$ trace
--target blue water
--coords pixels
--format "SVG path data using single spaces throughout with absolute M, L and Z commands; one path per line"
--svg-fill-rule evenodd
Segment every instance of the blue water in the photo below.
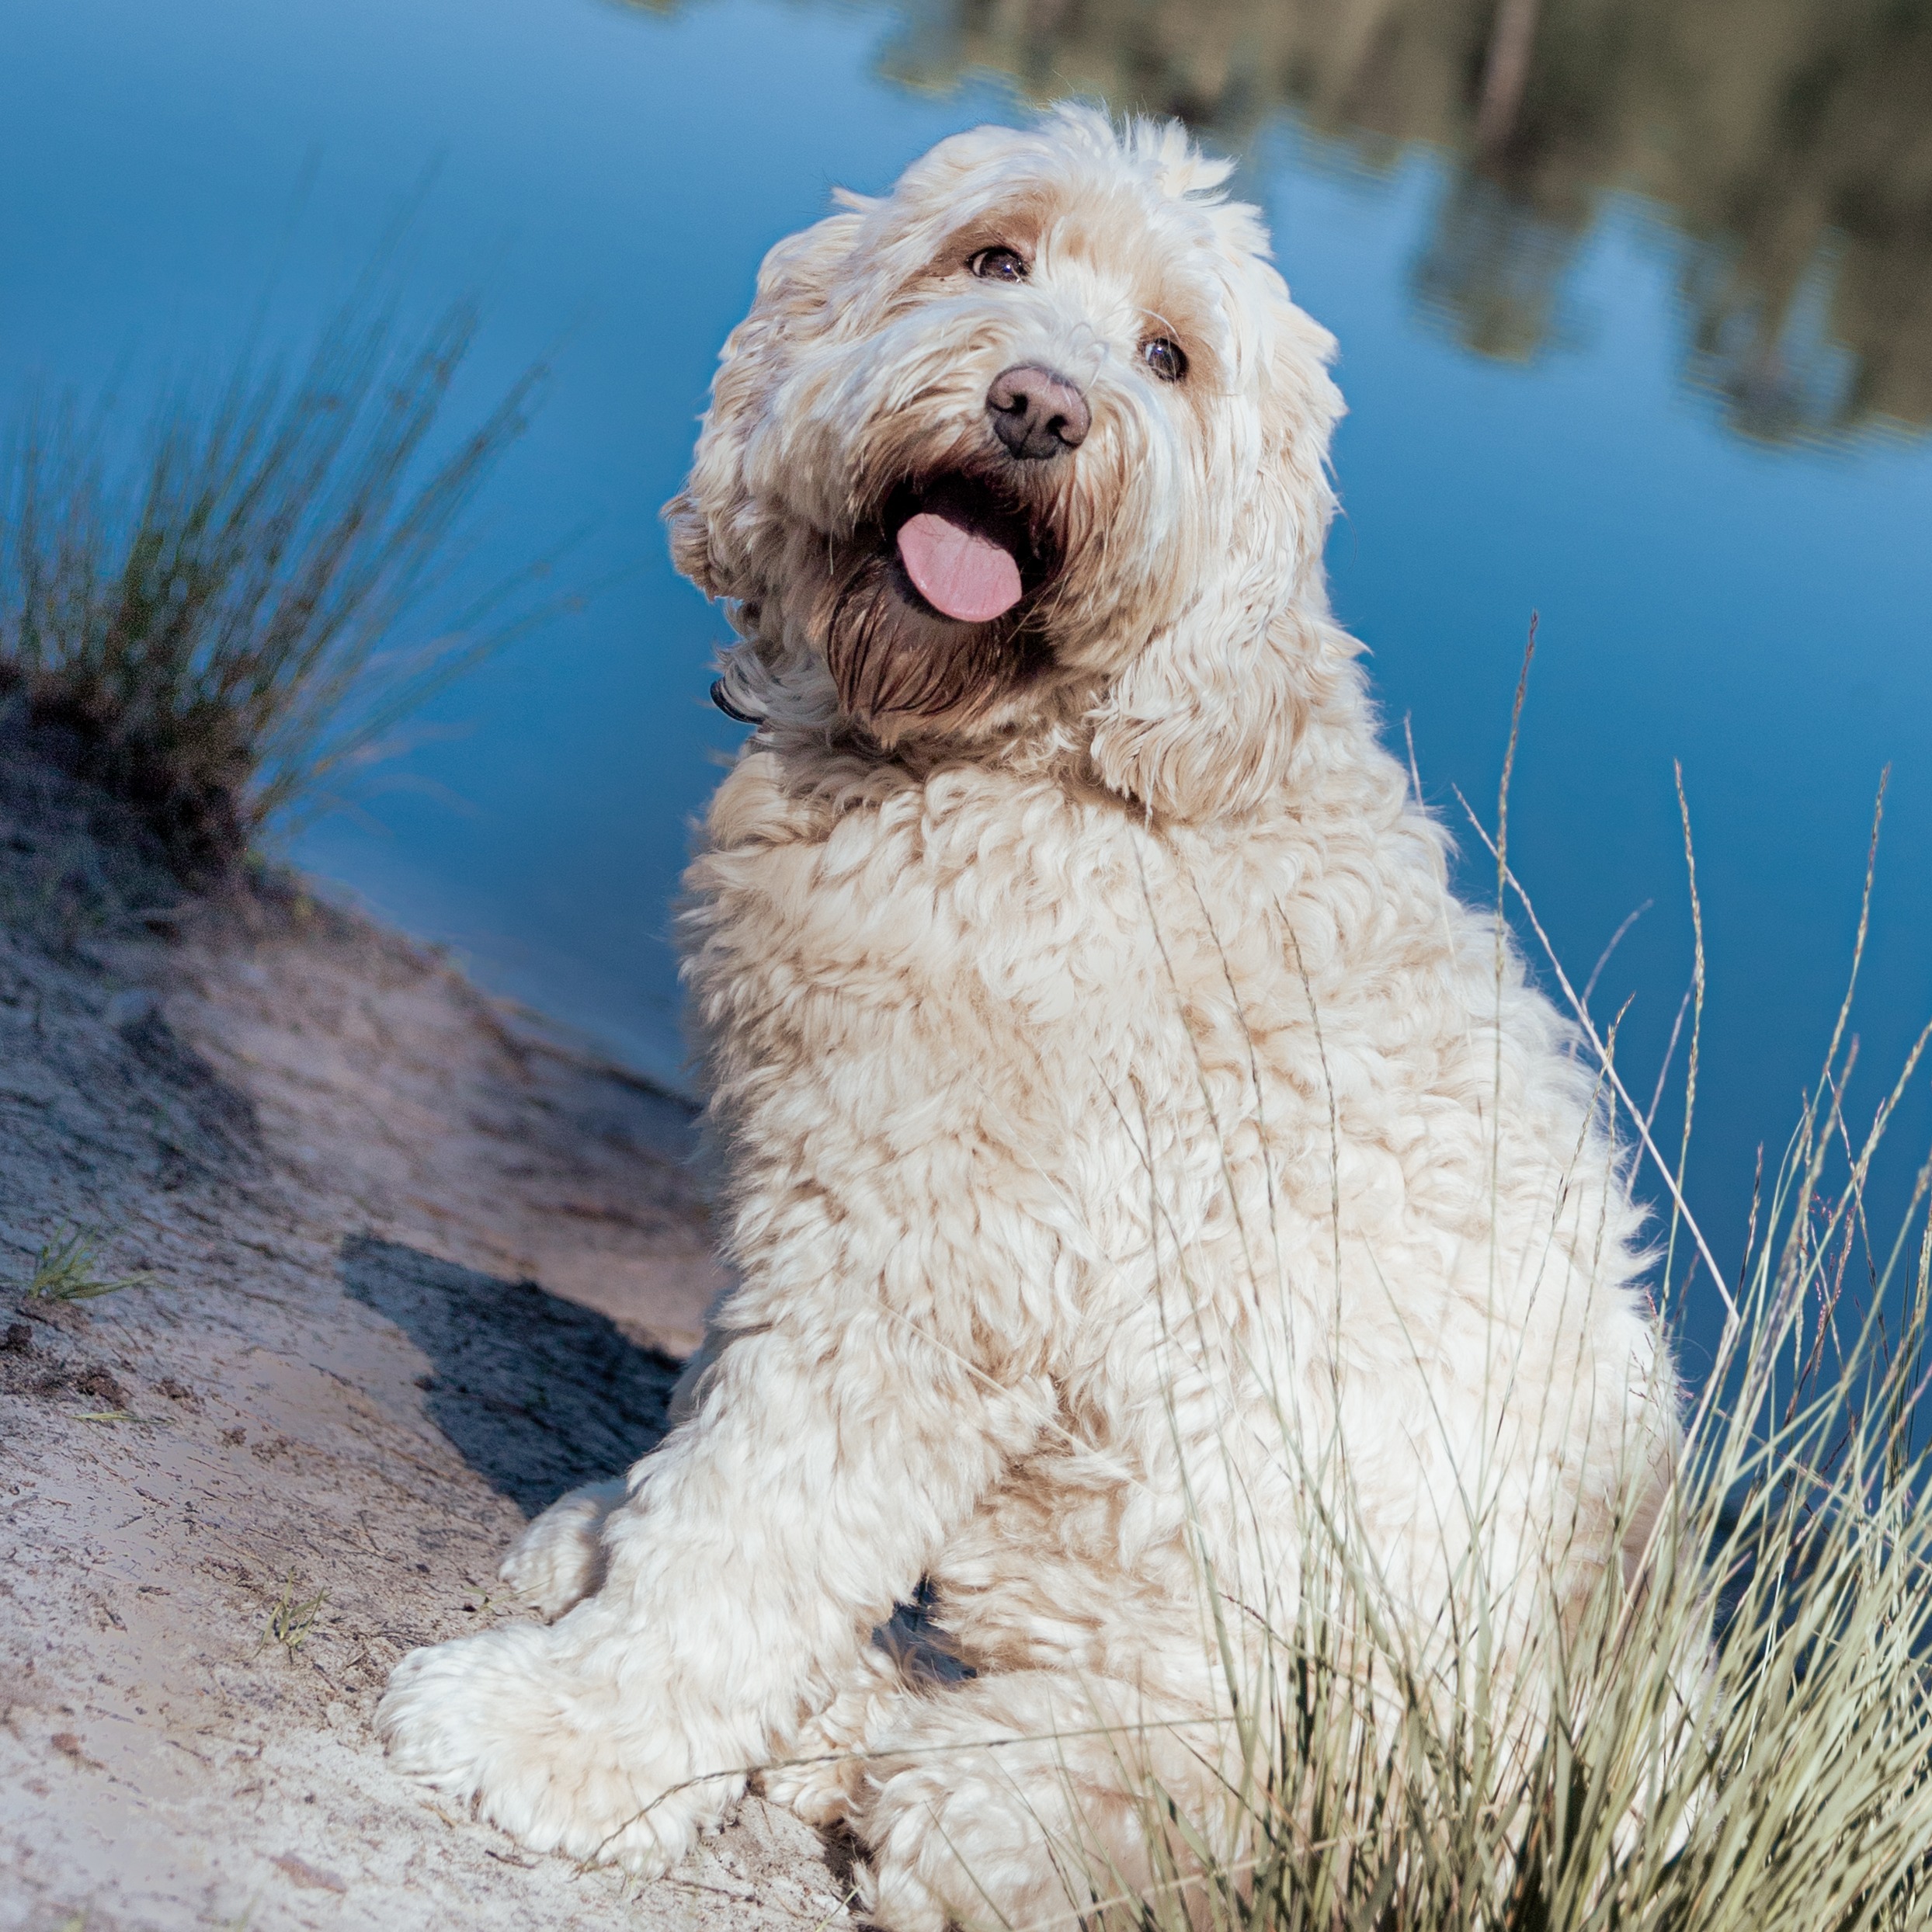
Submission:
M 297 836 L 293 856 L 416 933 L 452 944 L 483 981 L 572 1021 L 645 1070 L 674 1079 L 679 1063 L 667 909 L 696 815 L 737 731 L 704 701 L 720 618 L 669 570 L 655 515 L 679 481 L 717 345 L 746 304 L 762 251 L 820 211 L 834 182 L 874 190 L 944 132 L 1026 111 L 993 78 L 917 92 L 879 76 L 893 14 L 719 0 L 669 15 L 591 0 L 181 0 L 164 10 L 125 0 L 0 1 L 0 365 L 17 384 L 142 399 L 166 376 L 216 369 L 246 337 L 296 342 L 345 292 L 399 214 L 405 283 L 423 306 L 474 287 L 489 318 L 455 412 L 478 412 L 533 360 L 554 357 L 547 406 L 479 507 L 483 561 L 514 561 L 568 544 L 563 578 L 595 593 L 444 695 L 357 803 Z M 1828 1037 L 1849 961 L 1874 791 L 1888 763 L 1892 778 L 1859 1027 L 1865 1112 L 1931 1008 L 1932 446 L 1905 430 L 1777 445 L 1741 435 L 1722 398 L 1698 389 L 1681 287 L 1689 254 L 1666 210 L 1607 196 L 1563 274 L 1557 332 L 1527 361 L 1488 360 L 1461 346 L 1417 292 L 1453 182 L 1450 162 L 1418 144 L 1371 173 L 1276 113 L 1245 144 L 1240 189 L 1265 205 L 1297 297 L 1340 336 L 1349 415 L 1334 453 L 1345 512 L 1329 550 L 1338 608 L 1368 645 L 1397 742 L 1408 719 L 1427 795 L 1458 822 L 1455 787 L 1489 821 L 1530 613 L 1541 621 L 1510 815 L 1513 859 L 1579 981 L 1627 914 L 1651 901 L 1604 974 L 1594 1005 L 1624 1022 L 1629 1082 L 1646 1098 L 1690 970 L 1690 923 L 1673 760 L 1693 813 L 1710 977 L 1691 1190 L 1727 1266 L 1738 1251 L 1757 1145 L 1781 1146 Z M 1923 1076 L 1880 1183 L 1895 1201 L 1932 1128 Z M 1486 895 L 1494 874 L 1476 852 L 1466 882 Z

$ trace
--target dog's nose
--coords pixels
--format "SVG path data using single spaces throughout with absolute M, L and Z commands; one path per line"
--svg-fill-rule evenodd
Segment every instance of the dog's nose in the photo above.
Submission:
M 995 378 L 988 392 L 986 405 L 996 433 L 1011 456 L 1023 460 L 1050 460 L 1076 447 L 1085 440 L 1090 426 L 1090 412 L 1082 391 L 1065 377 L 1035 364 L 1009 367 Z

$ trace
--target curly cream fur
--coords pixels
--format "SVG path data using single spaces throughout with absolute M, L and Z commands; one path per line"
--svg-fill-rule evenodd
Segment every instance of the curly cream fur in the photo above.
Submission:
M 846 1817 L 871 1850 L 875 1918 L 906 1932 L 961 1923 L 1069 1923 L 1106 1889 L 1148 1881 L 1142 1796 L 1152 1777 L 1210 1821 L 1220 1759 L 1185 1729 L 1226 1714 L 1229 1686 L 1206 1611 L 1232 1607 L 1237 1652 L 1294 1597 L 1313 1520 L 1326 1521 L 1423 1642 L 1477 1566 L 1503 1650 L 1525 1657 L 1545 1607 L 1562 1614 L 1640 1532 L 1673 1451 L 1676 1384 L 1638 1283 L 1639 1221 L 1567 1029 L 1446 880 L 1445 843 L 1381 745 L 1353 643 L 1331 620 L 1322 579 L 1333 346 L 1270 266 L 1263 228 L 1180 133 L 1063 110 L 1025 131 L 985 128 L 941 143 L 881 200 L 857 200 L 773 252 L 723 359 L 688 487 L 670 512 L 679 564 L 735 615 L 725 690 L 762 724 L 714 800 L 683 929 L 728 1254 L 737 1273 L 665 1442 L 618 1487 L 577 1493 L 535 1525 L 507 1568 L 559 1621 L 504 1627 L 405 1659 L 380 1713 L 398 1763 L 537 1847 L 662 1870 L 760 1767 L 812 1818 Z M 1030 619 L 1051 648 L 1039 675 L 961 687 L 938 711 L 846 711 L 826 653 L 840 572 L 861 568 L 884 495 L 902 478 L 991 459 L 983 399 L 994 374 L 1027 360 L 1065 370 L 1092 404 L 1088 441 L 1026 487 L 1062 562 Z M 972 1672 L 920 1670 L 872 1635 L 926 1582 L 940 1643 Z M 1151 327 L 1185 346 L 1186 381 L 1156 383 L 1135 350 Z M 961 265 L 992 243 L 1025 252 L 1027 281 L 989 287 Z

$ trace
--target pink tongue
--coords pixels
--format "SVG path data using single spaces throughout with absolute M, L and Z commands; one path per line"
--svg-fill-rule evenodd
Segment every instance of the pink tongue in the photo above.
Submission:
M 1023 592 L 1019 568 L 1006 549 L 932 513 L 923 513 L 911 518 L 900 530 L 897 540 L 900 558 L 920 595 L 944 614 L 964 622 L 985 622 L 1000 615 L 1019 601 Z

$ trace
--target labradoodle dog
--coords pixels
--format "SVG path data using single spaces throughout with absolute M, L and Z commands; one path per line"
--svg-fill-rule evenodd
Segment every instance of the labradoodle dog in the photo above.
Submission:
M 538 1848 L 661 1871 L 756 1774 L 811 1819 L 844 1818 L 870 1855 L 868 1911 L 900 1931 L 1107 1919 L 1107 1899 L 1155 1879 L 1148 1791 L 1217 1847 L 1238 1680 L 1339 1548 L 1421 1639 L 1479 1572 L 1492 1643 L 1506 1660 L 1638 1547 L 1673 1458 L 1677 1387 L 1640 1285 L 1639 1219 L 1569 1034 L 1496 931 L 1448 891 L 1444 836 L 1411 796 L 1324 592 L 1332 339 L 1291 302 L 1259 219 L 1180 131 L 1063 109 L 1024 131 L 986 127 L 943 141 L 881 200 L 857 198 L 768 257 L 750 314 L 726 344 L 687 488 L 669 509 L 676 561 L 737 628 L 715 695 L 757 727 L 712 804 L 683 926 L 725 1252 L 735 1271 L 662 1446 L 618 1483 L 569 1496 L 531 1527 L 505 1570 L 547 1614 L 409 1656 L 380 1713 L 397 1764 Z

